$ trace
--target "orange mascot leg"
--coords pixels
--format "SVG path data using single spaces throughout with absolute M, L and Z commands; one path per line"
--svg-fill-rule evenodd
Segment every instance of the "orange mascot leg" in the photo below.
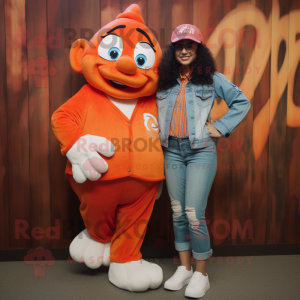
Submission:
M 142 259 L 140 248 L 143 242 L 147 227 L 154 205 L 160 182 L 151 182 L 129 177 L 114 180 L 104 181 L 92 181 L 88 180 L 82 184 L 76 183 L 71 174 L 67 176 L 73 189 L 81 201 L 80 208 L 80 212 L 88 232 L 92 239 L 101 243 L 106 243 L 110 242 L 110 262 L 118 262 L 123 263 Z

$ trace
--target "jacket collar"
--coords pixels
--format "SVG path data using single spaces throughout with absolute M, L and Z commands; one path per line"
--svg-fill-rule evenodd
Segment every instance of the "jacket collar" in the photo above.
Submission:
M 180 85 L 181 84 L 181 80 L 179 76 L 177 79 L 177 81 L 179 84 Z M 189 80 L 189 82 L 187 84 L 191 83 L 190 82 L 191 77 L 192 78 L 190 75 Z

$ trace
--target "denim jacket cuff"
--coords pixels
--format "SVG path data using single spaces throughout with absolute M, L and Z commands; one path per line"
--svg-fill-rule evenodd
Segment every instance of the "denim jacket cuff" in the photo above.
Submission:
M 230 132 L 222 123 L 222 121 L 218 120 L 216 120 L 213 124 L 213 125 L 219 132 L 223 134 L 223 137 L 228 138 L 230 136 Z

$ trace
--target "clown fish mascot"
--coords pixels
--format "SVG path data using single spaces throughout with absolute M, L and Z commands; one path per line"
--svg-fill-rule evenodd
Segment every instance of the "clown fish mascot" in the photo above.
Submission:
M 55 111 L 51 120 L 53 131 L 60 144 L 62 154 L 68 158 L 65 174 L 80 201 L 80 211 L 86 227 L 70 244 L 70 254 L 75 261 L 84 263 L 91 268 L 98 268 L 103 264 L 109 266 L 108 280 L 121 289 L 137 292 L 158 288 L 164 279 L 161 266 L 143 260 L 140 250 L 155 201 L 159 196 L 164 175 L 164 161 L 159 139 L 157 119 L 156 92 L 158 79 L 157 68 L 161 59 L 161 49 L 155 37 L 143 22 L 138 5 L 134 4 L 129 7 L 114 20 L 98 31 L 89 42 L 82 39 L 75 41 L 70 51 L 70 64 L 75 71 L 84 75 L 88 83 L 82 87 L 80 91 Z

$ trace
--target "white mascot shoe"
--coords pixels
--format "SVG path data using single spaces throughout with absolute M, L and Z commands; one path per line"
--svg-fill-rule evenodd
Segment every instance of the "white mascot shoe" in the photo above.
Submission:
M 87 230 L 86 229 L 76 236 L 70 245 L 69 250 L 71 257 L 77 262 L 84 262 L 89 268 L 94 269 L 98 269 L 102 264 L 108 267 L 110 263 L 109 259 L 110 253 L 110 243 L 101 243 L 92 239 Z
M 161 284 L 163 280 L 163 275 L 162 268 L 156 264 L 148 262 L 142 259 L 141 260 L 128 262 L 129 263 L 121 263 L 111 262 L 110 265 L 108 276 L 110 282 L 119 288 L 134 292 L 141 292 L 145 291 L 149 289 L 154 289 L 158 288 Z

